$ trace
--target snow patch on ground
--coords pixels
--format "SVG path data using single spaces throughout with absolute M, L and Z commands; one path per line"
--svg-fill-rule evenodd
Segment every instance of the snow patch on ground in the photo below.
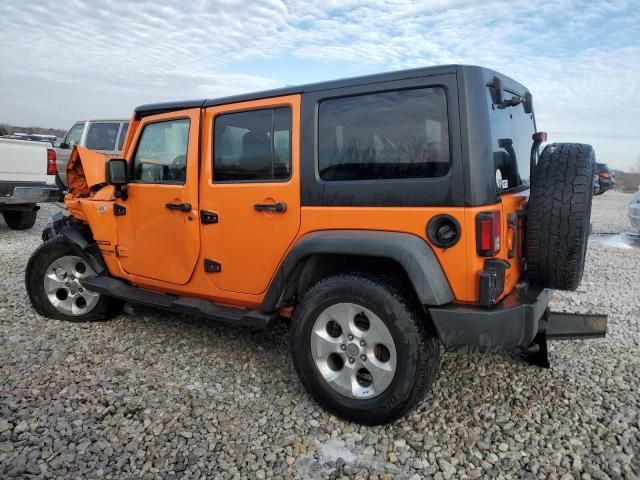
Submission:
M 321 443 L 319 446 L 320 451 L 326 463 L 327 462 L 335 462 L 338 458 L 342 458 L 346 463 L 353 463 L 357 456 L 347 448 L 344 441 L 336 439 L 332 439 L 325 443 Z
M 607 247 L 622 249 L 629 249 L 633 248 L 632 241 L 625 233 L 608 236 L 595 237 L 594 240 L 598 243 Z

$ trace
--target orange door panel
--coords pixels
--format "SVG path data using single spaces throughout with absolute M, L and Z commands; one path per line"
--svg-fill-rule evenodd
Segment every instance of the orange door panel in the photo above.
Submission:
M 147 117 L 142 120 L 127 154 L 132 174 L 131 182 L 128 186 L 128 197 L 126 201 L 119 201 L 126 209 L 126 215 L 116 217 L 118 226 L 118 255 L 122 269 L 129 274 L 170 283 L 182 285 L 188 283 L 196 264 L 200 249 L 200 237 L 198 217 L 198 150 L 200 109 L 192 109 Z
M 206 258 L 220 264 L 220 271 L 209 273 L 208 278 L 215 287 L 225 291 L 252 294 L 259 294 L 265 291 L 282 258 L 297 234 L 300 222 L 299 142 L 300 95 L 295 95 L 208 108 L 204 114 L 203 137 L 202 174 L 200 182 L 200 209 L 217 213 L 218 223 L 203 225 L 203 246 Z M 268 151 L 266 142 L 271 142 L 271 175 L 267 172 L 262 179 L 249 178 L 246 168 L 253 169 L 266 157 L 259 152 Z M 264 118 L 272 118 L 271 131 L 265 131 Z M 268 115 L 281 115 L 285 119 L 275 120 Z M 285 161 L 288 140 L 289 162 Z M 274 152 L 277 148 L 281 154 L 277 159 Z M 215 166 L 216 151 L 219 164 Z M 225 115 L 242 113 L 248 115 Z M 279 126 L 272 126 L 279 121 Z

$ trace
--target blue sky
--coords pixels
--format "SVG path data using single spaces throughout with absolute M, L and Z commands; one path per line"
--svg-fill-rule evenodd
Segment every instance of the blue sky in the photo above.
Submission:
M 550 141 L 579 141 L 593 144 L 599 158 L 618 168 L 629 167 L 640 154 L 640 5 L 637 0 L 588 1 L 568 0 L 537 2 L 515 0 L 509 2 L 450 0 L 367 2 L 352 0 L 299 1 L 261 0 L 246 2 L 232 0 L 140 2 L 61 0 L 51 2 L 3 0 L 0 4 L 0 122 L 67 128 L 79 118 L 129 117 L 135 105 L 164 100 L 213 97 L 268 88 L 435 64 L 460 63 L 483 65 L 500 71 L 527 85 L 533 93 L 539 129 L 548 131 Z

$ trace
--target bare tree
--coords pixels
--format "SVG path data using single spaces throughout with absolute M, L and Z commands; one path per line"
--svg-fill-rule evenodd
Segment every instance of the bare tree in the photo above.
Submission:
M 640 173 L 640 154 L 639 154 L 636 159 L 635 162 L 632 163 L 630 170 L 631 173 Z

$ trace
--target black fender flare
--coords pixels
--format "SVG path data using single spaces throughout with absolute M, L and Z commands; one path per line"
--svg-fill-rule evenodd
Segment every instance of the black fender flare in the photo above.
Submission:
M 421 303 L 434 306 L 447 304 L 454 300 L 454 295 L 440 264 L 430 245 L 423 239 L 415 235 L 406 233 L 372 230 L 326 230 L 307 234 L 298 240 L 285 257 L 270 284 L 260 309 L 265 312 L 273 311 L 280 307 L 279 303 L 286 288 L 289 279 L 301 261 L 310 256 L 321 254 L 335 254 L 387 258 L 397 262 L 405 271 Z
M 52 222 L 48 224 L 43 231 L 42 236 L 43 241 L 46 241 L 57 236 L 61 237 L 74 251 L 79 256 L 85 259 L 98 275 L 104 275 L 107 269 L 97 244 L 93 238 L 90 228 L 85 224 L 69 216 L 65 216 L 61 213 L 57 213 L 52 217 Z

